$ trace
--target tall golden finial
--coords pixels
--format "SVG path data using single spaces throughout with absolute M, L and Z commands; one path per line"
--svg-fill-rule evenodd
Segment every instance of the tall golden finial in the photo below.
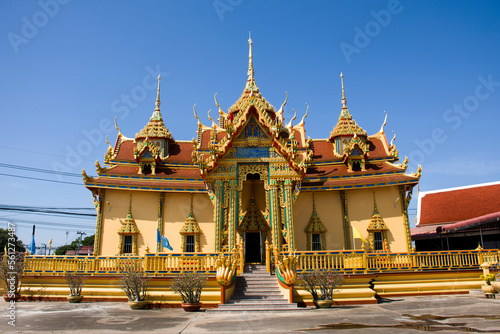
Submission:
M 159 111 L 160 105 L 161 104 L 160 101 L 160 84 L 161 76 L 159 73 L 158 77 L 158 81 L 157 96 L 155 106 L 157 107 L 154 109 Z
M 340 77 L 341 77 L 342 89 L 342 102 L 343 108 L 346 107 L 346 101 L 344 89 L 344 87 L 343 76 L 342 71 Z
M 160 99 L 160 85 L 161 75 L 158 75 L 158 81 L 157 96 L 155 104 L 155 109 L 151 117 L 151 120 L 160 120 L 162 119 L 160 111 L 160 104 L 161 106 Z
M 251 37 L 251 31 L 249 31 L 249 37 L 248 41 L 249 45 L 249 63 L 247 75 L 248 75 L 248 79 L 249 81 L 253 81 L 254 79 L 253 58 L 252 53 L 252 47 L 253 43 Z

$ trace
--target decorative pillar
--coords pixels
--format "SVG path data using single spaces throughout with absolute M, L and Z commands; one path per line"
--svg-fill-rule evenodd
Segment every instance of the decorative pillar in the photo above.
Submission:
M 351 226 L 349 221 L 348 212 L 348 208 L 347 197 L 344 189 L 340 191 L 342 210 L 343 221 L 344 243 L 344 248 L 347 249 L 351 249 Z
M 157 224 L 157 228 L 160 232 L 160 235 L 164 235 L 163 232 L 163 209 L 164 205 L 165 193 L 159 193 L 158 196 L 158 205 Z M 162 250 L 161 242 L 157 242 L 156 245 L 156 252 L 161 252 Z
M 215 247 L 214 252 L 220 252 L 222 243 L 221 233 L 223 228 L 223 220 L 224 216 L 223 214 L 224 192 L 224 184 L 222 180 L 216 180 L 214 185 L 215 201 L 214 215 L 215 229 Z
M 291 251 L 295 250 L 294 229 L 293 215 L 292 196 L 292 180 L 287 178 L 284 182 L 283 191 L 283 197 L 285 206 L 284 208 L 285 212 L 284 213 L 285 221 L 287 229 L 288 243 L 288 250 Z
M 97 214 L 96 223 L 96 227 L 94 243 L 94 255 L 100 255 L 101 251 L 101 234 L 102 230 L 103 212 L 103 206 L 105 193 L 105 189 L 97 189 L 93 194 L 93 200 Z
M 399 190 L 400 194 L 403 219 L 403 221 L 405 232 L 406 237 L 407 249 L 408 252 L 412 252 L 413 250 L 411 238 L 411 234 L 409 221 L 408 210 L 408 206 L 411 200 L 411 189 L 407 192 L 404 185 L 400 186 L 399 185 Z
M 269 208 L 270 220 L 272 235 L 272 243 L 276 250 L 281 250 L 281 241 L 282 237 L 281 230 L 279 226 L 279 212 L 278 185 L 276 179 L 271 179 L 269 182 L 269 189 L 268 193 L 269 197 Z
M 238 185 L 236 180 L 230 180 L 229 183 L 229 195 L 230 193 L 229 199 L 230 203 L 229 204 L 229 215 L 228 219 L 229 229 L 229 251 L 232 251 L 236 246 L 236 229 L 239 215 L 238 206 L 238 192 L 237 187 Z

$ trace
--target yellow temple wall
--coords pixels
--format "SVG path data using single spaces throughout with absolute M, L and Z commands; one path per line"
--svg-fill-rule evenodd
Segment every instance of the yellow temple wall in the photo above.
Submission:
M 389 230 L 387 233 L 387 237 L 390 249 L 390 252 L 407 252 L 406 238 L 404 227 L 404 222 L 401 204 L 399 199 L 399 191 L 397 186 L 391 187 L 384 187 L 373 189 L 348 190 L 346 193 L 348 204 L 348 213 L 350 222 L 361 234 L 364 238 L 368 240 L 368 233 L 367 228 L 371 220 L 374 208 L 373 197 L 374 190 L 376 199 L 379 214 L 380 214 Z M 355 249 L 362 249 L 362 241 L 359 239 L 355 239 Z
M 105 195 L 103 211 L 103 219 L 101 237 L 101 255 L 118 255 L 119 238 L 118 231 L 128 212 L 131 193 L 132 195 L 132 215 L 140 232 L 137 242 L 139 255 L 145 255 L 147 246 L 151 252 L 156 252 L 157 224 L 159 197 L 157 192 L 114 190 L 107 190 Z M 175 252 L 181 252 L 181 236 L 179 232 L 189 214 L 191 199 L 190 193 L 167 193 L 165 196 L 163 218 L 163 234 L 169 241 Z M 194 194 L 193 199 L 193 213 L 203 233 L 200 237 L 201 252 L 212 252 L 214 248 L 214 241 L 213 206 L 207 194 Z M 164 253 L 170 251 L 163 248 Z
M 163 235 L 169 240 L 174 252 L 181 252 L 181 236 L 179 232 L 182 228 L 189 213 L 191 202 L 191 197 L 190 193 L 165 193 L 163 226 L 164 230 Z M 213 206 L 207 194 L 193 194 L 193 215 L 201 229 L 202 233 L 200 237 L 200 252 L 212 252 L 214 249 L 215 229 L 213 221 Z M 163 252 L 169 252 L 166 248 Z M 153 231 L 156 233 L 156 227 Z M 155 235 L 154 240 L 156 240 L 156 234 Z
M 327 249 L 344 249 L 344 244 L 342 214 L 342 210 L 340 194 L 338 191 L 314 192 L 317 213 L 321 221 L 327 230 L 325 235 Z M 307 236 L 304 230 L 309 223 L 313 210 L 313 197 L 312 192 L 301 192 L 294 205 L 294 217 L 295 241 L 297 250 L 307 250 Z

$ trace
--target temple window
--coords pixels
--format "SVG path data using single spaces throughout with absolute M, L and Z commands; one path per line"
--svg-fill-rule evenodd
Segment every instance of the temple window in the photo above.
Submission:
M 378 231 L 380 232 L 374 232 L 374 249 L 375 251 L 379 251 L 384 250 L 383 243 L 383 239 L 382 232 Z
M 313 211 L 309 223 L 305 229 L 307 240 L 307 250 L 320 250 L 327 249 L 326 244 L 326 240 L 325 235 L 327 231 L 325 227 L 322 223 L 316 211 L 314 193 L 312 194 L 313 204 Z
M 192 235 L 186 235 L 185 248 L 184 252 L 195 252 L 195 236 L 194 234 Z
M 193 214 L 193 196 L 191 193 L 191 202 L 190 211 L 180 232 L 181 236 L 181 252 L 201 252 L 200 241 L 201 230 Z
M 127 254 L 132 253 L 132 235 L 124 235 L 123 238 L 123 247 L 122 254 Z
M 118 250 L 119 254 L 123 254 L 138 255 L 137 237 L 140 232 L 131 214 L 131 201 L 130 203 L 128 212 L 125 220 L 121 222 L 122 225 L 118 231 L 119 239 L 119 243 Z
M 321 234 L 317 233 L 314 233 L 310 236 L 312 236 L 312 249 L 313 251 L 317 251 L 322 250 L 321 243 Z

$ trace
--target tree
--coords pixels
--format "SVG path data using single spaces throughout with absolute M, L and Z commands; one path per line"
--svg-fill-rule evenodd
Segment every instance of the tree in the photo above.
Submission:
M 11 232 L 7 229 L 0 228 L 0 252 L 4 252 L 5 247 L 6 248 L 11 248 L 13 244 L 16 252 L 20 252 L 24 253 L 25 249 L 23 244 L 13 232 Z M 11 246 L 10 244 L 9 246 L 9 238 L 13 238 L 12 237 L 16 240 L 14 242 L 10 241 Z
M 56 255 L 65 255 L 68 250 L 77 250 L 79 246 L 79 240 L 77 237 L 77 239 L 73 241 L 68 245 L 61 246 L 56 249 L 54 253 Z M 94 244 L 94 235 L 93 235 L 85 237 L 81 242 L 81 246 L 93 246 Z

